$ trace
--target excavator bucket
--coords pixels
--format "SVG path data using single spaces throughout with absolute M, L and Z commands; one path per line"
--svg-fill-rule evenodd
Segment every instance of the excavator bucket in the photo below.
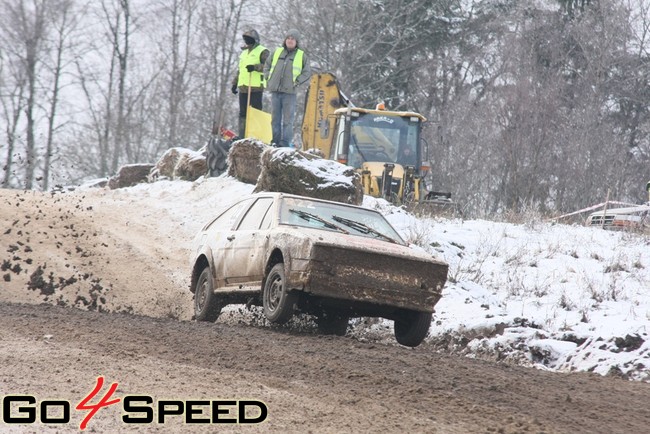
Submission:
M 412 213 L 419 216 L 437 216 L 449 218 L 453 218 L 462 217 L 462 211 L 456 202 L 451 199 L 451 193 L 447 192 L 441 192 L 429 191 L 418 201 L 411 201 L 406 204 L 406 208 Z

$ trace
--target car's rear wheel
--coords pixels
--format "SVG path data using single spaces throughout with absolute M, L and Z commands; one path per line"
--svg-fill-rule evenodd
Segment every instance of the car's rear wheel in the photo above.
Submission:
M 394 332 L 397 342 L 403 345 L 411 347 L 416 347 L 425 339 L 428 334 L 432 319 L 432 313 L 412 311 L 408 311 L 402 318 L 394 320 Z
M 326 310 L 317 317 L 316 322 L 319 333 L 340 336 L 345 336 L 349 322 L 349 317 L 338 312 Z
M 194 301 L 195 319 L 198 321 L 208 321 L 213 322 L 217 319 L 221 312 L 222 307 L 214 293 L 214 286 L 212 276 L 209 267 L 205 267 L 201 273 L 194 289 Z
M 274 323 L 282 324 L 285 323 L 293 316 L 294 306 L 298 298 L 298 294 L 289 290 L 286 286 L 286 282 L 283 263 L 279 263 L 274 266 L 269 273 L 266 279 L 263 291 L 263 311 L 268 320 Z

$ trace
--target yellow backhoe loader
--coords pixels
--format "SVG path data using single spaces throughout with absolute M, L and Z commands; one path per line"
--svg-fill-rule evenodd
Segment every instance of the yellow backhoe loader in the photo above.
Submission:
M 432 204 L 455 210 L 455 205 L 451 199 L 451 193 L 432 192 L 426 188 L 424 178 L 430 169 L 429 164 L 428 145 L 421 138 L 421 130 L 426 118 L 419 113 L 402 111 L 389 111 L 380 106 L 374 109 L 355 107 L 341 91 L 335 76 L 330 73 L 313 74 L 307 94 L 302 129 L 303 150 L 319 150 L 324 157 L 355 167 L 360 172 L 365 195 L 383 198 L 395 204 Z

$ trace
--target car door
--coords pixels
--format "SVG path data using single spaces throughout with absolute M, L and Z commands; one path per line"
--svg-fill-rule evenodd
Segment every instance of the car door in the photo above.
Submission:
M 203 253 L 209 253 L 211 255 L 214 268 L 215 284 L 216 287 L 223 287 L 226 283 L 224 276 L 223 251 L 228 243 L 227 239 L 231 236 L 236 225 L 240 220 L 240 216 L 247 211 L 253 202 L 253 199 L 245 199 L 233 205 L 204 227 L 202 231 L 198 236 L 195 245 L 195 257 Z
M 270 216 L 273 211 L 273 197 L 262 197 L 257 199 L 240 221 L 236 229 L 229 234 L 224 251 L 224 274 L 227 285 L 260 286 L 264 275 L 264 270 L 269 238 L 269 231 L 271 224 Z

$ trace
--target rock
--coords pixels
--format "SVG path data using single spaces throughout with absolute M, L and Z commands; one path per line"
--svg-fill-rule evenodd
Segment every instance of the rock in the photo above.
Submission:
M 261 154 L 267 149 L 274 149 L 260 141 L 252 139 L 242 139 L 233 143 L 228 154 L 228 175 L 238 179 L 239 181 L 251 184 L 256 184 L 261 173 L 260 158 Z
M 282 192 L 359 205 L 363 202 L 363 193 L 360 176 L 352 167 L 341 164 L 335 161 L 323 159 L 314 155 L 289 148 L 269 148 L 262 153 L 261 160 L 261 172 L 257 181 L 255 191 L 269 191 Z
M 108 187 L 111 189 L 123 188 L 133 186 L 139 183 L 148 182 L 148 175 L 154 166 L 151 164 L 132 164 L 123 166 L 118 170 L 117 174 L 108 180 Z
M 621 350 L 623 350 L 627 352 L 634 351 L 638 349 L 642 346 L 645 341 L 638 333 L 633 335 L 627 334 L 624 338 L 616 337 L 614 341 L 616 346 Z
M 207 174 L 207 160 L 204 152 L 199 152 L 180 147 L 174 147 L 166 151 L 158 161 L 149 176 L 149 181 L 154 180 L 160 177 L 166 177 L 170 179 L 180 179 L 193 181 L 206 174 Z

